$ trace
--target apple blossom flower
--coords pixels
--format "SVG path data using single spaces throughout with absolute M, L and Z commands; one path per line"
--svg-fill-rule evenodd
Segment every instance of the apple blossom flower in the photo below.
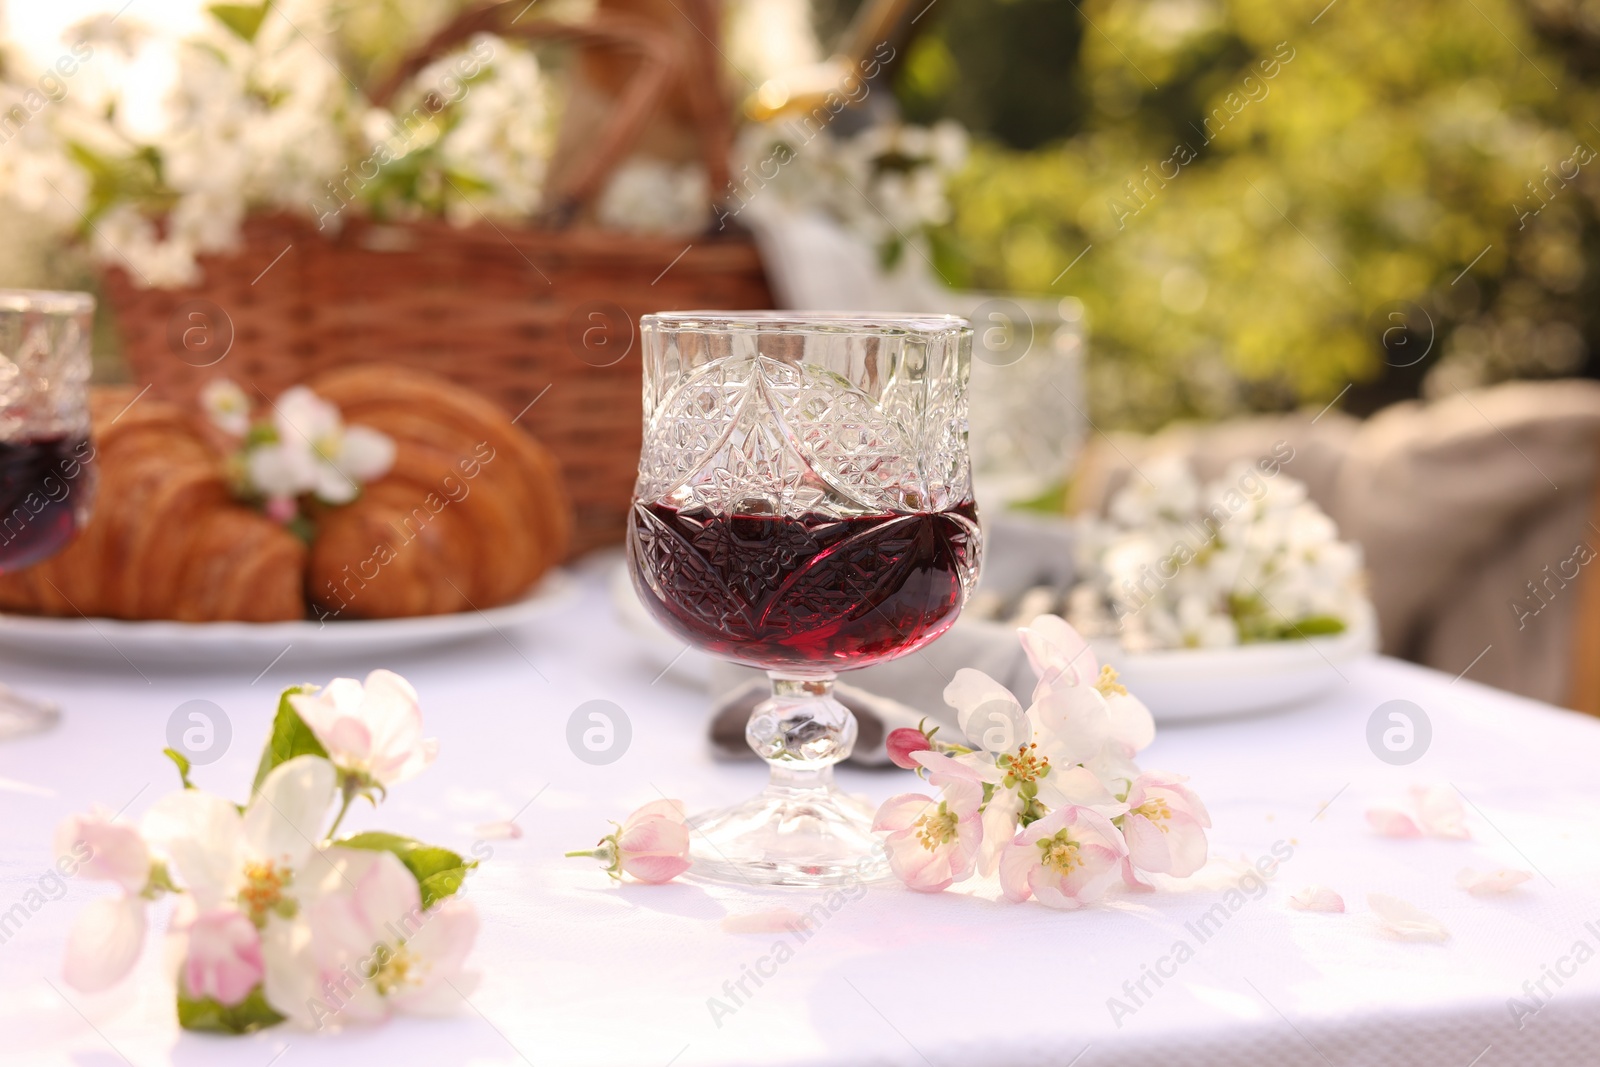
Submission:
M 88 814 L 68 816 L 56 829 L 53 845 L 58 859 L 77 861 L 76 875 L 91 880 L 113 882 L 121 891 L 116 897 L 94 900 L 76 917 L 66 947 L 62 977 L 74 988 L 82 992 L 96 992 L 112 987 L 130 972 L 141 953 L 148 924 L 147 904 L 168 887 L 165 873 L 154 867 L 148 847 L 136 828 L 116 822 L 104 808 L 96 806 Z
M 913 753 L 915 763 L 928 771 L 930 784 L 942 789 L 955 782 L 966 782 L 989 787 L 989 799 L 983 803 L 980 822 L 981 836 L 976 866 L 979 873 L 987 878 L 998 866 L 1000 851 L 1015 833 L 1021 818 L 1038 792 L 1038 780 L 1049 773 L 1048 761 L 1031 754 L 1029 745 L 1021 745 L 1016 758 L 1002 756 L 994 762 L 976 754 L 953 757 L 933 752 Z
M 1025 900 L 1031 895 L 1047 906 L 1070 910 L 1098 900 L 1110 883 L 1119 875 L 1127 850 L 1122 837 L 1110 820 L 1089 808 L 1071 806 L 1060 808 L 1022 830 L 1004 849 L 999 864 L 1001 887 L 1006 898 L 1016 903 Z
M 1303 911 L 1342 913 L 1346 910 L 1344 900 L 1336 891 L 1324 886 L 1310 886 L 1290 896 L 1288 903 L 1292 909 Z
M 260 932 L 247 915 L 236 907 L 222 906 L 201 914 L 181 930 L 187 942 L 179 973 L 183 991 L 192 999 L 212 998 L 224 1005 L 235 1005 L 243 1001 L 263 978 L 264 967 Z
M 1444 941 L 1450 937 L 1450 932 L 1439 920 L 1403 900 L 1382 893 L 1371 893 L 1368 897 L 1369 906 L 1378 920 L 1380 931 L 1391 938 L 1410 941 Z
M 1507 893 L 1519 885 L 1532 879 L 1532 873 L 1524 870 L 1504 868 L 1490 871 L 1479 872 L 1471 868 L 1463 868 L 1457 873 L 1456 882 L 1459 887 L 1476 896 L 1487 896 Z
M 461 973 L 479 928 L 478 914 L 469 902 L 452 896 L 424 911 L 416 879 L 393 853 L 333 847 L 326 851 L 329 869 L 319 874 L 316 897 L 294 920 L 273 925 L 263 932 L 264 994 L 273 1008 L 298 1025 L 310 1029 L 381 1021 L 394 1013 L 436 1015 L 453 1011 L 474 988 L 474 976 Z
M 1207 842 L 1205 831 L 1211 824 L 1208 813 L 1199 798 L 1183 784 L 1185 777 L 1157 772 L 1147 772 L 1132 781 L 1126 799 L 1127 811 L 1119 820 L 1133 868 L 1185 878 L 1197 871 L 1207 862 Z
M 345 504 L 357 497 L 361 484 L 382 477 L 394 463 L 395 447 L 392 438 L 366 426 L 345 426 L 337 408 L 302 385 L 287 390 L 273 406 L 274 439 L 251 446 L 245 454 L 244 467 L 249 488 L 267 499 L 292 499 L 308 492 L 328 504 Z
M 1130 757 L 1150 744 L 1154 736 L 1154 720 L 1147 707 L 1120 684 L 1118 672 L 1110 664 L 1100 665 L 1087 640 L 1063 618 L 1047 614 L 1036 617 L 1030 626 L 1019 630 L 1025 652 L 1038 678 L 1033 699 L 1037 705 L 1043 695 L 1062 688 L 1092 690 L 1099 694 L 1104 704 L 1106 735 L 1123 749 L 1122 754 Z
M 54 852 L 61 858 L 73 857 L 80 860 L 76 872 L 77 876 L 92 880 L 115 882 L 126 892 L 136 894 L 143 891 L 151 876 L 151 859 L 148 847 L 136 828 L 116 821 L 105 808 L 97 805 L 87 814 L 70 816 L 58 826 L 54 839 Z
M 197 789 L 186 789 L 162 798 L 144 815 L 143 828 L 146 839 L 169 856 L 202 915 L 226 904 L 236 907 L 260 930 L 275 918 L 286 919 L 296 915 L 304 892 L 306 867 L 318 854 L 317 844 L 335 791 L 335 768 L 324 758 L 306 755 L 282 763 L 269 773 L 242 815 L 232 802 Z
M 917 752 L 931 750 L 932 744 L 926 735 L 919 729 L 905 727 L 893 730 L 887 736 L 885 746 L 891 762 L 903 769 L 914 770 L 919 765 L 910 757 Z
M 1113 668 L 1099 666 L 1090 647 L 1074 629 L 1058 616 L 1042 615 L 1018 634 L 1040 680 L 1026 711 L 1006 687 L 978 670 L 961 668 L 944 691 L 945 700 L 957 711 L 958 725 L 973 743 L 995 756 L 1011 755 L 1021 747 L 1050 764 L 1050 775 L 1039 783 L 1040 797 L 1051 806 L 1066 804 L 1091 805 L 1109 816 L 1121 813 L 1116 797 L 1139 772 L 1131 758 L 1154 738 L 1154 723 L 1148 709 L 1121 685 Z
M 417 693 L 407 680 L 393 672 L 381 669 L 370 672 L 363 683 L 349 678 L 336 678 L 322 690 L 289 695 L 290 704 L 316 736 L 341 774 L 385 789 L 412 779 L 433 762 L 438 750 L 438 741 L 422 737 L 422 717 Z
M 283 392 L 274 406 L 274 423 L 278 437 L 277 447 L 284 450 L 280 460 L 286 470 L 294 470 L 304 488 L 328 504 L 349 503 L 358 493 L 360 484 L 380 478 L 392 466 L 396 449 L 392 438 L 368 427 L 344 425 L 338 408 L 302 385 Z
M 934 893 L 970 876 L 977 860 L 982 834 L 979 812 L 983 788 L 974 780 L 953 779 L 945 785 L 939 798 L 918 794 L 905 794 L 890 798 L 878 809 L 872 827 L 874 831 L 889 831 L 885 844 L 891 871 L 912 890 Z
M 659 800 L 647 804 L 633 812 L 613 833 L 602 838 L 594 849 L 566 852 L 567 857 L 590 856 L 599 859 L 613 878 L 619 880 L 625 872 L 641 882 L 656 884 L 668 882 L 689 869 L 689 836 L 683 804 L 678 800 Z
M 200 406 L 211 422 L 224 432 L 232 436 L 242 438 L 248 433 L 250 422 L 250 402 L 243 389 L 229 378 L 215 378 L 208 381 L 202 388 L 199 395 Z

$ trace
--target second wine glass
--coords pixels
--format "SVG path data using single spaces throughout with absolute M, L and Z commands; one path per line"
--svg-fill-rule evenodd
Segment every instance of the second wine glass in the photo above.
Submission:
M 87 293 L 0 289 L 0 573 L 14 572 L 51 557 L 71 543 L 88 520 L 95 484 L 88 401 L 94 299 Z M 59 708 L 0 687 L 0 740 L 48 729 L 59 719 Z

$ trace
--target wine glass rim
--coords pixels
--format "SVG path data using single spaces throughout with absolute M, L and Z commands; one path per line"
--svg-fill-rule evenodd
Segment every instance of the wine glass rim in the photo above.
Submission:
M 641 326 L 674 329 L 738 330 L 779 328 L 798 331 L 924 333 L 930 334 L 972 329 L 967 318 L 950 314 L 922 313 L 884 313 L 863 311 L 719 310 L 690 310 L 654 313 L 641 316 Z
M 96 300 L 92 294 L 80 291 L 66 291 L 0 288 L 0 310 L 17 312 L 36 311 L 56 313 L 93 312 Z

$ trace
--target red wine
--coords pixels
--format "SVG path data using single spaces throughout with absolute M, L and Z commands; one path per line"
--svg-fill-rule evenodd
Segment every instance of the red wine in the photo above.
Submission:
M 665 504 L 634 505 L 628 542 L 635 584 L 644 603 L 666 628 L 690 644 L 724 658 L 764 669 L 845 670 L 889 659 L 925 645 L 953 624 L 978 567 L 981 543 L 974 504 L 967 501 L 947 511 L 899 513 L 837 518 L 814 513 L 797 516 L 747 514 L 717 515 L 704 508 L 682 511 Z
M 0 572 L 16 571 L 53 556 L 72 541 L 87 518 L 94 481 L 90 441 L 80 436 L 48 438 L 19 442 L 0 442 Z

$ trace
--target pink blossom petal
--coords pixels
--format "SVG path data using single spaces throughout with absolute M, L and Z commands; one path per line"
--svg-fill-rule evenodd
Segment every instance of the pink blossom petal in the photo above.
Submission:
M 1414 821 L 1404 813 L 1390 808 L 1375 807 L 1367 810 L 1366 815 L 1368 822 L 1376 832 L 1383 836 L 1401 838 L 1420 838 L 1423 834 Z
M 1452 935 L 1442 922 L 1405 901 L 1385 894 L 1372 893 L 1367 896 L 1369 906 L 1379 921 L 1381 933 L 1398 940 L 1443 942 Z
M 877 811 L 872 827 L 873 831 L 901 831 L 913 825 L 919 818 L 937 809 L 938 800 L 924 794 L 909 793 L 895 796 L 885 801 Z
M 653 884 L 660 884 L 670 881 L 688 870 L 691 864 L 688 859 L 678 855 L 629 855 L 625 854 L 621 862 L 621 870 L 642 882 Z
M 1002 892 L 1009 901 L 1019 903 L 1027 900 L 1033 892 L 1029 876 L 1037 861 L 1039 850 L 1032 841 L 1020 836 L 1004 848 L 1000 854 L 999 869 Z
M 739 934 L 760 934 L 781 933 L 806 928 L 806 920 L 804 916 L 788 908 L 781 907 L 762 911 L 724 916 L 720 924 L 725 932 Z
M 187 952 L 180 972 L 186 994 L 195 999 L 213 998 L 224 1005 L 235 1005 L 243 1001 L 263 977 L 264 969 L 261 942 L 256 928 L 245 915 L 233 908 L 222 908 L 199 915 L 188 928 Z
M 1471 836 L 1464 823 L 1464 812 L 1459 796 L 1452 786 L 1414 786 L 1411 790 L 1411 795 L 1419 815 L 1418 824 L 1422 831 L 1431 836 L 1459 839 L 1465 839 Z
M 888 843 L 888 857 L 892 873 L 910 889 L 921 892 L 939 892 L 949 887 L 956 880 L 947 855 L 944 849 L 927 850 L 912 834 L 904 831 L 891 837 Z
M 1531 872 L 1517 869 L 1504 868 L 1480 873 L 1471 868 L 1462 868 L 1457 875 L 1456 882 L 1459 887 L 1476 896 L 1487 896 L 1507 893 L 1518 885 L 1530 880 L 1533 876 Z
M 1141 877 L 1128 857 L 1123 857 L 1120 863 L 1121 878 L 1124 888 L 1133 892 L 1145 893 L 1155 891 L 1155 886 Z
M 1048 877 L 1051 872 L 1046 872 L 1041 869 L 1035 869 L 1030 875 L 1030 883 L 1035 899 L 1045 906 L 1060 910 L 1075 910 L 1086 906 L 1086 901 L 1063 890 L 1059 882 Z
M 929 771 L 929 782 L 936 787 L 945 787 L 954 782 L 982 783 L 982 778 L 977 769 L 949 756 L 929 750 L 922 750 L 911 753 L 909 759 Z
M 151 862 L 148 848 L 138 831 L 129 825 L 114 822 L 110 813 L 104 808 L 97 807 L 87 814 L 70 816 L 59 825 L 54 836 L 54 848 L 57 858 L 76 864 L 76 875 L 87 879 L 116 882 L 128 893 L 137 894 L 143 889 L 148 879 Z
M 496 821 L 480 824 L 474 828 L 474 832 L 479 838 L 487 840 L 494 840 L 509 839 L 514 840 L 522 838 L 524 832 L 518 823 L 507 820 Z
M 328 752 L 364 764 L 371 753 L 372 741 L 368 727 L 357 719 L 348 716 L 335 719 L 321 740 Z
M 390 998 L 394 1008 L 412 1014 L 441 1015 L 461 1010 L 463 998 L 471 994 L 477 976 L 462 973 L 480 928 L 480 921 L 475 908 L 466 900 L 453 897 L 439 903 L 425 913 L 423 924 L 405 945 L 425 963 L 420 980 L 415 987 L 400 990 Z
M 890 732 L 885 742 L 887 754 L 894 765 L 903 769 L 915 770 L 918 765 L 911 755 L 931 749 L 931 744 L 921 730 L 912 728 L 899 728 Z
M 69 985 L 80 992 L 93 993 L 108 989 L 120 981 L 132 970 L 140 955 L 147 926 L 146 901 L 136 896 L 121 895 L 93 900 L 78 914 L 68 938 L 62 975 Z
M 1291 908 L 1301 911 L 1340 913 L 1346 912 L 1345 902 L 1338 893 L 1325 886 L 1310 886 L 1292 895 L 1288 902 Z
M 618 837 L 618 846 L 624 854 L 668 854 L 681 855 L 686 852 L 689 844 L 689 831 L 683 823 L 656 816 L 636 822 L 631 820 Z

